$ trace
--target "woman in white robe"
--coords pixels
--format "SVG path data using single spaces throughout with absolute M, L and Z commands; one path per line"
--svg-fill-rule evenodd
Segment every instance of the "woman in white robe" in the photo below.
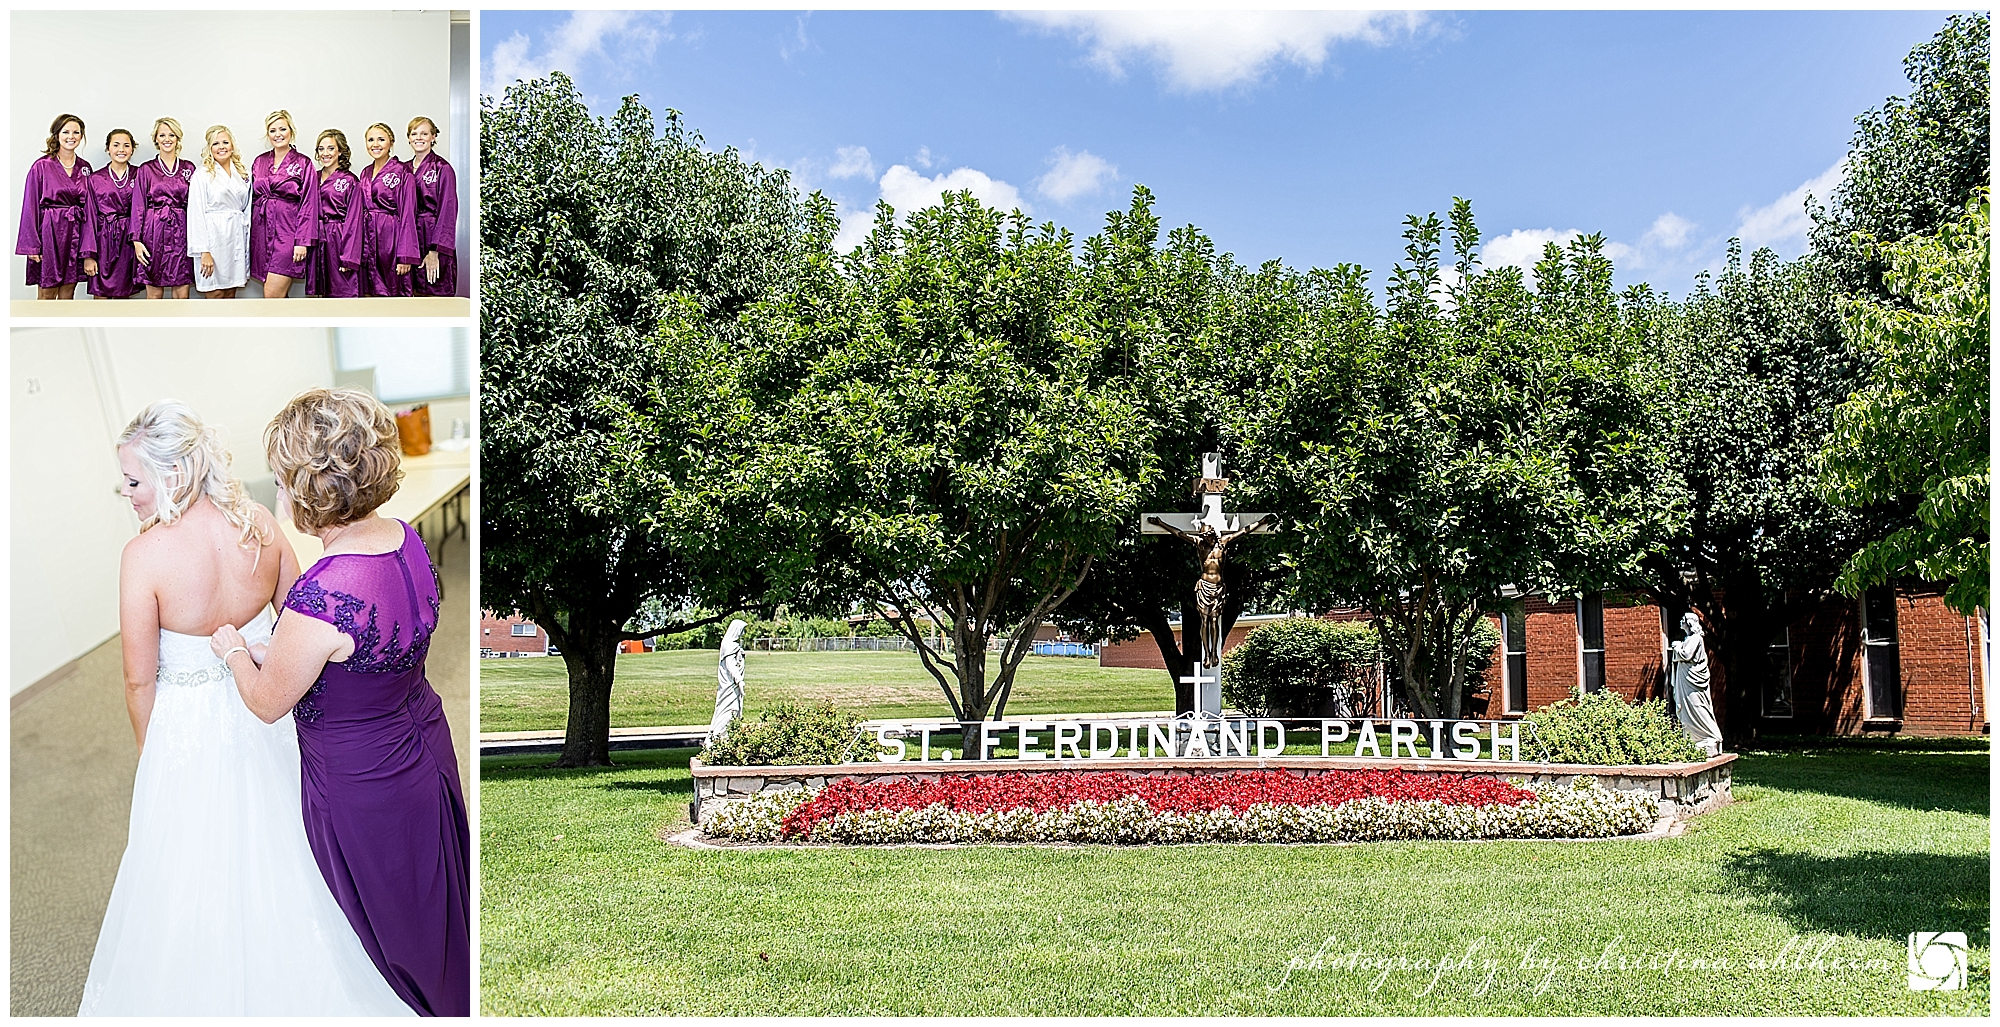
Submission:
M 205 298 L 234 298 L 238 289 L 247 283 L 252 184 L 227 126 L 215 125 L 207 130 L 200 166 L 189 182 L 187 220 L 188 255 L 194 259 L 195 287 Z

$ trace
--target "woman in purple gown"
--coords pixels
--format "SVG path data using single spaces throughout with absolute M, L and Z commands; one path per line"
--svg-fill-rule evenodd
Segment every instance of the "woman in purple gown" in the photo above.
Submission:
M 155 121 L 153 138 L 159 156 L 139 166 L 133 195 L 131 219 L 134 252 L 139 265 L 137 276 L 149 298 L 188 298 L 194 279 L 192 258 L 187 254 L 186 219 L 187 197 L 195 163 L 179 157 L 183 133 L 178 120 L 165 116 Z
M 416 179 L 416 216 L 418 240 L 422 258 L 413 275 L 413 294 L 421 296 L 451 296 L 456 294 L 457 275 L 455 249 L 458 203 L 455 170 L 434 148 L 439 134 L 431 118 L 419 116 L 409 123 L 405 134 L 414 154 L 410 167 Z
M 84 226 L 82 249 L 89 293 L 99 298 L 130 298 L 140 287 L 135 274 L 137 266 L 130 226 L 133 190 L 136 184 L 135 171 L 129 162 L 137 146 L 132 133 L 119 127 L 107 135 L 105 145 L 110 164 L 92 174 L 89 180 L 88 214 Z
M 318 137 L 315 150 L 318 166 L 318 225 L 308 261 L 307 296 L 347 298 L 361 296 L 360 269 L 364 206 L 357 177 L 350 171 L 351 151 L 343 133 L 337 129 L 325 129 Z
M 253 202 L 248 275 L 261 282 L 264 298 L 282 298 L 288 295 L 293 281 L 306 277 L 308 252 L 317 228 L 319 176 L 315 172 L 313 161 L 293 147 L 296 131 L 288 111 L 280 109 L 267 116 L 266 131 L 272 149 L 256 158 L 252 165 Z
M 37 299 L 72 299 L 76 284 L 86 278 L 83 269 L 82 234 L 87 215 L 87 184 L 92 167 L 76 153 L 84 138 L 85 126 L 79 117 L 63 113 L 52 123 L 44 154 L 31 165 L 25 183 L 16 253 L 26 256 L 25 282 L 37 288 Z
M 366 208 L 362 264 L 363 292 L 369 296 L 412 296 L 411 268 L 420 258 L 415 216 L 416 204 L 415 180 L 408 166 L 393 156 L 393 130 L 378 122 L 368 128 L 363 141 L 373 162 L 358 175 Z
M 469 895 L 469 827 L 454 749 L 440 699 L 425 678 L 424 662 L 439 613 L 439 587 L 423 542 L 408 525 L 374 513 L 396 490 L 401 474 L 397 428 L 392 414 L 365 391 L 315 388 L 293 399 L 265 430 L 267 461 L 279 483 L 279 514 L 322 541 L 326 555 L 294 581 L 259 667 L 234 626 L 218 628 L 210 644 L 232 671 L 246 706 L 267 723 L 293 712 L 300 746 L 304 829 L 322 873 L 374 963 L 399 996 L 421 1015 L 470 1016 Z

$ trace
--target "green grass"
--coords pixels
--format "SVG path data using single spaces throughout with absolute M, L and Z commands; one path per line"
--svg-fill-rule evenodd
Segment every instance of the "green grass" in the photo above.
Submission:
M 938 717 L 951 715 L 941 690 L 911 652 L 751 652 L 746 654 L 746 714 L 751 717 L 781 701 L 828 700 L 867 718 Z M 1023 660 L 1006 709 L 1007 714 L 1172 710 L 1175 699 L 1166 673 L 1156 670 L 1098 667 L 1093 659 L 1029 656 Z M 707 724 L 715 702 L 717 653 L 712 650 L 683 650 L 618 656 L 610 722 L 614 727 Z M 480 731 L 562 730 L 567 718 L 567 675 L 562 658 L 483 660 L 480 664 Z
M 1862 745 L 1796 744 L 1748 754 L 1737 764 L 1734 804 L 1696 818 L 1686 836 L 1657 842 L 1382 843 L 1356 846 L 1016 847 L 695 851 L 659 840 L 686 824 L 689 750 L 618 754 L 621 767 L 589 771 L 543 770 L 547 757 L 487 758 L 481 767 L 482 1007 L 487 1015 L 954 1014 L 1394 1014 L 1659 1015 L 1788 1014 L 1984 1015 L 1990 1003 L 1988 750 L 1984 739 Z M 1967 991 L 1914 993 L 1905 986 L 1905 934 L 1917 931 L 1966 931 L 1973 950 Z M 1807 941 L 1803 968 L 1759 966 L 1797 937 Z M 1446 971 L 1434 986 L 1426 962 L 1473 951 L 1472 969 Z M 1639 968 L 1620 970 L 1606 946 L 1642 957 Z M 1342 956 L 1359 949 L 1389 962 L 1387 968 Z M 1730 961 L 1725 967 L 1692 968 L 1690 958 Z

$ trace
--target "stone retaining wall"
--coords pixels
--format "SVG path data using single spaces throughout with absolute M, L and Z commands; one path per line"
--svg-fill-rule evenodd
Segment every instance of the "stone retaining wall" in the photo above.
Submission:
M 703 804 L 729 797 L 821 787 L 843 777 L 865 783 L 883 780 L 930 780 L 975 774 L 1113 771 L 1136 775 L 1186 775 L 1234 771 L 1282 769 L 1308 776 L 1334 771 L 1395 769 L 1422 775 L 1456 774 L 1521 779 L 1531 785 L 1566 785 L 1579 776 L 1592 776 L 1605 789 L 1650 795 L 1662 800 L 1662 812 L 1683 818 L 1728 800 L 1735 753 L 1724 753 L 1702 762 L 1643 766 L 1594 766 L 1548 763 L 1301 756 L 1209 758 L 1164 758 L 1130 762 L 1114 759 L 947 761 L 801 766 L 708 767 L 698 759 L 691 762 L 695 793 L 689 817 L 698 824 Z

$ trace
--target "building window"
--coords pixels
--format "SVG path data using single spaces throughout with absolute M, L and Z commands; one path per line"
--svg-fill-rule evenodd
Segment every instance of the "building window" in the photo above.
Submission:
M 1793 717 L 1791 652 L 1788 627 L 1779 630 L 1767 648 L 1768 667 L 1763 684 L 1763 716 L 1767 718 L 1789 718 Z
M 1585 693 L 1601 691 L 1604 687 L 1605 666 L 1602 593 L 1590 593 L 1577 601 L 1577 612 L 1582 686 Z
M 511 635 L 515 636 L 530 637 L 535 637 L 537 634 L 537 629 L 535 625 L 531 623 L 518 623 L 511 626 Z
M 1507 713 L 1524 713 L 1528 710 L 1527 687 L 1526 619 L 1524 602 L 1517 600 L 1504 605 L 1501 614 L 1504 660 L 1503 676 L 1504 680 L 1503 710 Z
M 1862 630 L 1864 645 L 1864 670 L 1865 717 L 1877 720 L 1900 720 L 1902 716 L 1902 696 L 1900 684 L 1900 664 L 1897 637 L 1897 614 L 1893 587 L 1882 586 L 1865 590 L 1862 600 Z

